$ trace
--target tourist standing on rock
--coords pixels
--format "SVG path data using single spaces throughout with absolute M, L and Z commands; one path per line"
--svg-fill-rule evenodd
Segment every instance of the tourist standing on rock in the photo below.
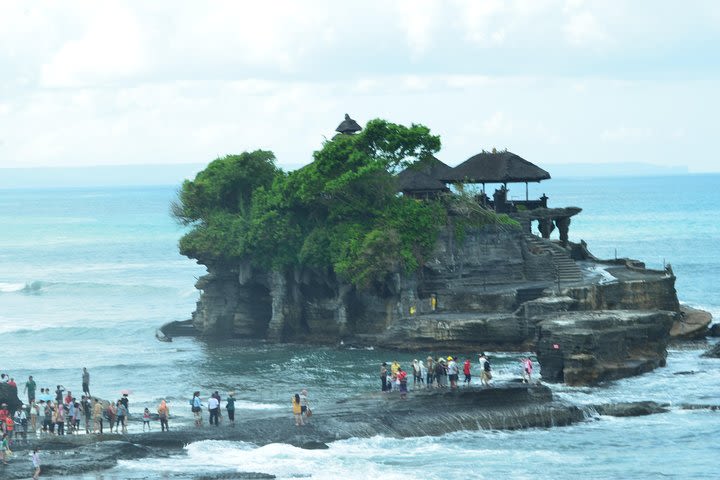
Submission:
M 149 409 L 147 407 L 144 409 L 143 416 L 143 433 L 145 430 L 146 425 L 148 429 L 149 432 L 150 430 L 150 423 L 151 417 Z
M 120 433 L 118 430 L 118 426 L 122 425 L 122 433 L 127 433 L 126 419 L 128 415 L 128 411 L 125 403 L 118 399 L 117 404 L 117 414 L 116 429 L 116 433 Z
M 41 471 L 40 457 L 39 456 L 38 448 L 37 447 L 32 450 L 34 451 L 33 452 L 31 458 L 34 470 L 33 479 L 33 480 L 37 480 L 39 478 Z
M 65 416 L 64 407 L 61 401 L 55 410 L 54 415 L 54 421 L 57 431 L 57 435 L 64 435 L 64 430 Z
M 30 375 L 27 382 L 25 384 L 24 388 L 24 392 L 27 392 L 28 400 L 28 404 L 32 404 L 35 399 L 36 387 L 36 383 L 33 379 L 33 375 Z
M 108 421 L 110 429 L 110 433 L 112 433 L 114 427 L 117 434 L 119 432 L 115 423 L 117 416 L 117 409 L 116 404 L 110 401 L 105 411 Z
M 217 398 L 218 406 L 218 419 L 220 422 L 222 418 L 221 397 L 218 391 L 216 390 L 212 395 L 216 400 Z
M 54 429 L 52 421 L 53 412 L 52 405 L 50 401 L 49 401 L 44 404 L 43 413 L 43 424 L 42 431 L 47 433 L 48 432 L 53 433 Z M 43 401 L 40 402 L 43 403 Z
M 450 382 L 450 388 L 457 388 L 457 384 L 459 375 L 459 369 L 455 358 L 451 356 L 448 356 L 448 375 Z
M 103 410 L 101 402 L 96 398 L 94 398 L 92 406 L 92 412 L 94 424 L 93 432 L 96 433 L 103 434 Z
M 22 435 L 23 439 L 27 439 L 28 423 L 27 414 L 25 405 L 21 405 L 21 406 L 17 411 L 15 417 L 15 425 L 19 428 L 18 432 Z
M 0 442 L 0 459 L 3 465 L 8 465 L 7 459 L 7 455 L 10 450 L 8 437 L 7 433 L 3 433 Z
M 63 392 L 65 391 L 65 387 L 61 385 L 57 385 L 55 394 L 56 396 L 56 402 L 58 405 L 62 405 L 63 401 Z
M 90 375 L 86 367 L 83 367 L 82 379 L 82 383 L 83 393 L 88 396 L 90 396 L 89 384 L 90 382 Z
M 416 389 L 418 383 L 422 385 L 423 381 L 423 377 L 422 373 L 421 364 L 417 359 L 413 359 L 413 389 Z
M 387 368 L 387 364 L 386 362 L 382 362 L 380 369 L 381 386 L 382 392 L 384 392 L 388 391 L 387 378 L 388 371 Z
M 234 396 L 235 392 L 234 391 L 230 391 L 226 400 L 226 408 L 231 426 L 234 426 L 235 410 L 235 400 Z
M 160 403 L 157 410 L 161 426 L 161 431 L 169 431 L 168 421 L 169 413 L 169 409 L 164 398 Z
M 81 407 L 83 412 L 83 416 L 85 421 L 85 426 L 86 434 L 91 433 L 90 424 L 91 418 L 93 413 L 90 398 L 89 396 L 83 396 L 81 400 Z
M 200 393 L 201 392 L 197 391 L 193 393 L 193 397 L 191 401 L 191 410 L 194 414 L 195 426 L 199 428 L 202 424 L 202 404 L 200 398 Z
M 485 386 L 490 386 L 489 382 L 492 378 L 491 370 L 491 366 L 488 357 L 482 352 L 479 357 L 479 364 L 481 371 L 481 383 Z
M 220 406 L 218 401 L 215 396 L 211 396 L 208 400 L 207 404 L 209 413 L 209 424 L 217 426 L 220 424 L 218 419 Z
M 295 425 L 299 427 L 305 424 L 302 417 L 302 411 L 301 404 L 300 395 L 296 393 L 291 399 L 292 403 L 292 410 L 294 417 L 295 421 Z
M 471 363 L 469 358 L 466 358 L 464 363 L 463 366 L 464 379 L 464 383 L 467 387 L 471 385 Z
M 523 383 L 531 383 L 532 372 L 533 370 L 533 365 L 532 361 L 528 356 L 522 360 L 523 372 Z
M 37 420 L 40 415 L 40 408 L 38 404 L 34 400 L 30 405 L 30 424 L 33 432 L 37 432 Z
M 303 389 L 300 394 L 301 412 L 302 415 L 307 419 L 311 414 L 310 408 L 309 406 L 308 391 L 305 389 Z
M 402 368 L 398 368 L 397 378 L 399 383 L 400 398 L 406 399 L 408 390 L 407 387 L 407 374 Z
M 431 356 L 428 356 L 425 363 L 426 369 L 426 388 L 432 387 L 433 383 L 435 367 L 433 359 Z
M 390 390 L 394 389 L 399 387 L 399 384 L 397 382 L 397 374 L 400 367 L 399 361 L 395 360 L 394 359 L 391 365 L 391 381 Z

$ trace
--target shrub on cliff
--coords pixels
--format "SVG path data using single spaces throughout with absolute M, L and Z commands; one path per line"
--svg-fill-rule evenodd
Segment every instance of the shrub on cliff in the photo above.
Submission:
M 400 271 L 411 272 L 420 267 L 433 249 L 440 229 L 447 223 L 447 206 L 444 200 L 421 201 L 398 195 L 395 172 L 438 151 L 441 140 L 422 125 L 403 126 L 375 119 L 356 135 L 336 135 L 313 154 L 313 162 L 293 172 L 284 173 L 275 166 L 272 152 L 258 150 L 215 160 L 193 180 L 184 183 L 172 211 L 178 220 L 193 229 L 180 240 L 180 253 L 205 263 L 248 261 L 263 269 L 284 269 L 301 265 L 330 269 L 345 280 L 362 287 L 379 286 L 393 273 Z

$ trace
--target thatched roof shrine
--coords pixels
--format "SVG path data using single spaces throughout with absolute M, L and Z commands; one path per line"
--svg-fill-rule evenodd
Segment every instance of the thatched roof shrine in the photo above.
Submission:
M 409 168 L 399 173 L 397 177 L 398 181 L 398 189 L 403 192 L 427 192 L 450 191 L 443 182 L 428 175 L 419 170 Z
M 509 151 L 495 152 L 487 152 L 483 151 L 457 166 L 447 175 L 439 179 L 449 182 L 474 183 L 508 183 L 537 182 L 551 178 L 549 173 L 532 163 Z
M 362 129 L 358 123 L 354 120 L 350 118 L 349 114 L 345 114 L 345 118 L 343 122 L 340 123 L 336 129 L 336 131 L 342 134 L 354 134 Z

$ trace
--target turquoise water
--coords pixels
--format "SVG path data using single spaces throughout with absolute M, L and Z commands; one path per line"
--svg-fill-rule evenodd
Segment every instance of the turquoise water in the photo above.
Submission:
M 206 270 L 177 253 L 177 241 L 183 230 L 169 218 L 169 204 L 175 194 L 175 187 L 146 187 L 49 190 L 0 190 L 0 333 L 3 345 L 0 368 L 20 381 L 33 374 L 41 387 L 60 384 L 79 392 L 82 366 L 90 369 L 92 393 L 109 399 L 118 396 L 121 389 L 131 389 L 131 411 L 154 405 L 165 396 L 181 423 L 189 420 L 187 398 L 193 390 L 236 390 L 240 411 L 286 411 L 288 395 L 307 386 L 317 407 L 376 387 L 376 364 L 395 357 L 407 364 L 415 355 L 377 350 L 349 350 L 327 347 L 283 346 L 241 342 L 203 343 L 189 338 L 161 344 L 154 339 L 155 328 L 166 321 L 189 318 L 198 296 L 193 284 Z M 600 418 L 570 427 L 512 432 L 459 432 L 436 438 L 396 439 L 354 439 L 335 443 L 326 451 L 302 451 L 286 445 L 255 446 L 241 443 L 203 442 L 191 444 L 179 458 L 124 461 L 115 469 L 90 478 L 172 478 L 230 470 L 267 472 L 282 478 L 437 478 L 442 480 L 472 478 L 714 478 L 715 440 L 720 432 L 720 413 L 674 409 L 668 414 L 629 419 Z M 680 301 L 720 314 L 720 248 L 720 175 L 697 175 L 679 177 L 558 179 L 531 186 L 531 197 L 547 192 L 552 207 L 576 205 L 584 209 L 571 223 L 570 240 L 584 239 L 599 257 L 629 256 L 643 260 L 652 268 L 671 263 L 678 278 L 677 288 Z M 720 404 L 720 361 L 699 358 L 700 348 L 671 349 L 667 368 L 595 389 L 552 386 L 558 396 L 584 405 L 614 400 L 655 400 L 678 405 L 682 403 Z M 513 378 L 518 371 L 516 354 L 496 352 L 497 381 Z M 524 198 L 524 185 L 509 195 Z M 681 371 L 696 371 L 695 375 L 673 375 Z

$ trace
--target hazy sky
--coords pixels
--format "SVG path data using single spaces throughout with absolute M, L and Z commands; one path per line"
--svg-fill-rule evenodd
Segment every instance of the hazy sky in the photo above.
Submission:
M 577 0 L 359 1 L 355 2 L 267 1 L 0 1 L 0 167 L 67 166 L 130 164 L 203 163 L 221 155 L 259 148 L 274 150 L 280 165 L 289 170 L 306 163 L 347 112 L 362 124 L 375 116 L 402 123 L 421 122 L 442 136 L 443 148 L 438 157 L 453 166 L 484 148 L 507 148 L 538 164 L 644 162 L 665 166 L 686 166 L 693 172 L 720 171 L 717 148 L 720 102 L 720 1 L 583 1 Z

